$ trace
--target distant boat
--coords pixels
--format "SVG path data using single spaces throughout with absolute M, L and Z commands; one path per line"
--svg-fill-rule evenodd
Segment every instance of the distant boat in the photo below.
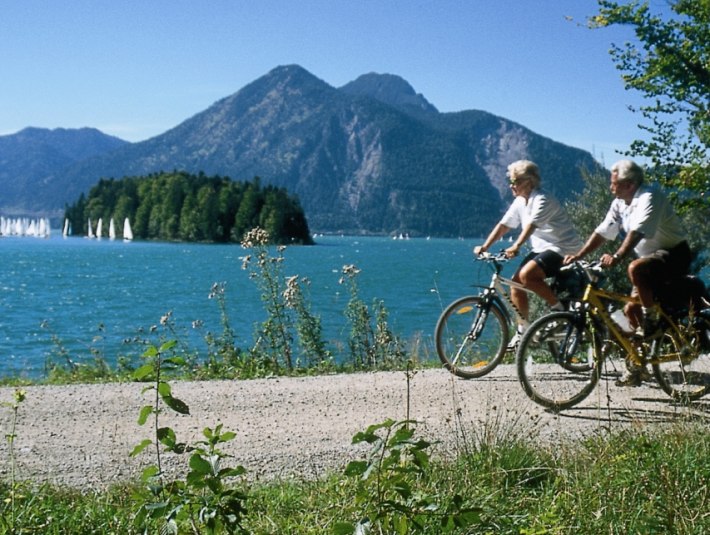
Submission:
M 70 224 L 68 219 L 65 219 L 62 235 L 65 237 L 69 236 L 71 233 L 71 229 Z
M 110 219 L 109 228 L 109 238 L 113 241 L 116 237 L 116 233 L 114 219 L 112 218 Z
M 39 218 L 37 226 L 37 237 L 46 238 L 50 237 L 50 232 L 51 232 L 49 220 L 46 218 Z
M 96 237 L 99 239 L 103 238 L 102 237 L 102 227 L 103 225 L 102 218 L 99 218 L 97 225 L 96 232 Z
M 130 223 L 129 218 L 126 217 L 124 221 L 123 230 L 123 237 L 124 241 L 129 241 L 133 240 L 133 234 Z
M 93 232 L 91 220 L 92 219 L 88 218 L 88 223 L 87 238 L 94 238 L 95 236 Z

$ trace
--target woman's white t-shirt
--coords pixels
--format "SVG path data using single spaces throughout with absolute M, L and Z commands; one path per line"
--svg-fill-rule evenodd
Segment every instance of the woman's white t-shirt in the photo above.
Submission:
M 526 227 L 530 223 L 534 224 L 536 228 L 530 237 L 532 251 L 538 253 L 548 250 L 554 251 L 562 255 L 575 254 L 581 247 L 581 242 L 571 222 L 567 213 L 556 198 L 538 189 L 534 189 L 527 200 L 521 196 L 516 197 L 500 221 L 500 223 L 510 228 Z

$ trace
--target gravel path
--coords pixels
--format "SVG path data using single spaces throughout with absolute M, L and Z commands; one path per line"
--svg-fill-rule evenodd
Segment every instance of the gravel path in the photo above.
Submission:
M 350 444 L 353 434 L 388 418 L 399 420 L 407 418 L 407 380 L 403 371 L 241 381 L 173 382 L 173 395 L 190 405 L 191 415 L 181 416 L 165 413 L 160 424 L 172 427 L 180 441 L 191 443 L 202 438 L 202 429 L 220 424 L 238 435 L 222 449 L 234 456 L 229 465 L 243 465 L 252 480 L 280 477 L 319 477 L 332 470 L 340 470 L 351 458 L 362 458 L 365 450 Z M 710 399 L 699 402 L 691 409 L 676 406 L 654 385 L 623 389 L 604 379 L 587 400 L 579 406 L 560 415 L 550 414 L 529 400 L 521 390 L 512 366 L 502 365 L 487 377 L 468 381 L 458 379 L 443 370 L 418 371 L 410 383 L 410 418 L 420 421 L 419 435 L 438 442 L 436 452 L 443 455 L 463 445 L 489 439 L 522 436 L 545 442 L 569 442 L 586 435 L 633 426 L 638 427 L 682 421 L 690 412 L 710 417 Z M 109 384 L 103 385 L 42 386 L 26 388 L 27 397 L 20 407 L 15 439 L 16 478 L 87 488 L 99 488 L 115 481 L 137 479 L 143 464 L 155 462 L 146 452 L 133 459 L 128 454 L 143 438 L 150 438 L 150 426 L 137 425 L 138 410 L 150 401 L 141 384 Z M 0 444 L 0 478 L 10 478 L 10 457 L 6 440 Z M 164 459 L 169 472 L 176 474 L 184 468 L 186 457 L 169 455 Z M 11 432 L 12 411 L 2 406 L 0 426 L 3 437 Z M 0 388 L 0 402 L 12 402 L 14 388 Z

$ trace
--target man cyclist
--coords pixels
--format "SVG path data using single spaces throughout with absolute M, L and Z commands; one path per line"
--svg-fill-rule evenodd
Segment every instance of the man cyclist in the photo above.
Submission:
M 629 303 L 624 310 L 632 327 L 642 329 L 644 337 L 652 337 L 658 333 L 658 309 L 654 299 L 658 285 L 688 274 L 691 260 L 691 252 L 680 220 L 664 194 L 658 189 L 644 185 L 644 173 L 640 166 L 631 160 L 622 160 L 611 166 L 610 189 L 615 198 L 604 219 L 578 252 L 565 258 L 565 264 L 577 260 L 600 247 L 606 240 L 615 240 L 621 231 L 626 234 L 615 254 L 603 254 L 600 259 L 603 266 L 614 266 L 635 252 L 636 258 L 629 263 L 627 273 L 633 287 L 631 296 L 637 296 L 640 303 Z M 631 368 L 627 367 L 627 371 L 616 383 L 620 386 L 639 386 L 649 373 L 643 368 Z
M 486 251 L 511 229 L 522 227 L 521 233 L 512 245 L 504 251 L 509 258 L 516 256 L 524 243 L 530 238 L 532 252 L 525 256 L 513 277 L 514 281 L 522 284 L 543 298 L 553 310 L 563 310 L 563 306 L 555 294 L 546 282 L 544 278 L 555 276 L 559 271 L 565 255 L 571 253 L 579 248 L 581 243 L 564 208 L 553 196 L 540 189 L 541 178 L 538 166 L 533 162 L 526 160 L 519 160 L 508 165 L 508 176 L 514 200 L 500 221 L 493 229 L 483 245 L 475 247 L 473 251 L 477 255 Z M 515 350 L 528 324 L 529 305 L 527 293 L 522 289 L 511 288 L 511 299 L 526 322 L 517 326 L 517 331 L 509 343 L 508 350 Z

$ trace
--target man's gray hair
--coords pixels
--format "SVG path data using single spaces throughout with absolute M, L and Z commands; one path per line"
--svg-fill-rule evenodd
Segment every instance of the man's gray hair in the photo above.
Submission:
M 630 182 L 639 185 L 643 183 L 644 179 L 644 172 L 642 168 L 632 160 L 620 160 L 611 166 L 611 172 L 617 174 L 617 182 Z

